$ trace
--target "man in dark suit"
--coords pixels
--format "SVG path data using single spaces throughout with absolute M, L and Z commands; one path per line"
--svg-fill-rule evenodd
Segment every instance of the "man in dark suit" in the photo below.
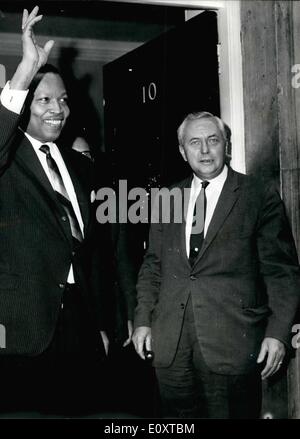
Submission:
M 275 374 L 283 363 L 290 341 L 291 326 L 299 303 L 300 279 L 297 255 L 282 202 L 277 192 L 256 178 L 237 173 L 225 164 L 228 131 L 222 120 L 206 112 L 188 115 L 178 129 L 179 150 L 194 172 L 192 177 L 178 184 L 171 206 L 171 222 L 161 221 L 151 224 L 149 248 L 140 271 L 137 288 L 138 294 L 133 341 L 139 355 L 145 359 L 145 349 L 154 351 L 154 364 L 159 385 L 164 416 L 179 417 L 236 418 L 257 418 L 260 412 L 261 396 L 261 380 Z M 177 221 L 175 204 L 182 206 L 186 206 L 182 221 Z M 194 205 L 202 208 L 194 213 Z M 199 219 L 203 215 L 204 228 Z
M 22 409 L 30 401 L 32 408 L 57 409 L 61 403 L 67 411 L 73 409 L 87 408 L 90 401 L 92 368 L 99 366 L 98 360 L 104 358 L 109 344 L 104 329 L 103 295 L 105 288 L 104 266 L 94 238 L 95 217 L 91 213 L 91 199 L 92 184 L 88 177 L 89 173 L 89 162 L 75 151 L 68 151 L 58 148 L 57 143 L 70 112 L 68 105 L 66 88 L 62 78 L 55 68 L 46 64 L 49 54 L 54 42 L 49 40 L 43 48 L 37 45 L 33 30 L 34 25 L 42 19 L 36 6 L 30 14 L 24 9 L 22 25 L 23 56 L 11 81 L 7 83 L 1 95 L 0 118 L 0 220 L 1 224 L 0 243 L 1 250 L 0 265 L 0 322 L 5 328 L 6 337 L 5 348 L 0 349 L 0 363 L 1 373 L 7 387 L 7 392 L 2 392 L 1 405 L 3 409 L 15 408 L 23 396 Z

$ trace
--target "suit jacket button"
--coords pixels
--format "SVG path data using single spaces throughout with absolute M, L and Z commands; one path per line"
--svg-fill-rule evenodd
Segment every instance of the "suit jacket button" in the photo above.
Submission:
M 196 280 L 197 279 L 196 276 L 192 275 L 190 277 L 191 280 Z
M 185 306 L 182 302 L 180 305 L 181 309 L 184 309 L 185 307 Z
M 65 286 L 63 283 L 60 283 L 59 286 L 59 288 L 63 289 Z
M 66 216 L 62 216 L 61 218 L 63 222 L 64 220 L 64 222 L 67 221 L 67 217 Z
M 72 256 L 75 256 L 76 252 L 74 251 L 72 251 Z

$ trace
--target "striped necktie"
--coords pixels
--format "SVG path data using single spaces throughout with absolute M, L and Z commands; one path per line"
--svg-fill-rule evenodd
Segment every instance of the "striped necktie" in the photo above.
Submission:
M 46 159 L 50 174 L 55 193 L 60 203 L 64 209 L 67 215 L 69 222 L 71 230 L 72 235 L 77 241 L 82 242 L 83 240 L 83 235 L 80 228 L 78 221 L 71 202 L 65 187 L 63 180 L 56 162 L 51 155 L 50 148 L 46 143 L 40 147 L 41 151 L 46 154 Z
M 204 181 L 201 183 L 202 187 L 201 190 L 196 200 L 194 208 L 193 217 L 193 223 L 190 238 L 190 249 L 189 260 L 191 265 L 193 265 L 201 249 L 203 243 L 204 237 L 204 228 L 206 212 L 206 205 L 207 203 L 205 190 L 209 183 L 208 181 Z

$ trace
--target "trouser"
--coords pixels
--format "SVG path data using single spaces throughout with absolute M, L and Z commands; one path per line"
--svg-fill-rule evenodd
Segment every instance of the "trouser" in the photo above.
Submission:
M 158 395 L 156 379 L 154 370 L 151 364 L 139 358 L 134 348 L 132 343 L 125 348 L 118 345 L 110 346 L 109 365 L 109 373 L 111 380 L 111 394 L 110 392 L 112 410 L 120 411 L 141 417 L 158 417 Z
M 222 375 L 212 372 L 208 367 L 201 352 L 195 329 L 192 299 L 190 298 L 187 305 L 181 336 L 175 358 L 171 366 L 167 368 L 155 368 L 162 402 L 162 417 L 233 419 L 254 419 L 259 417 L 261 406 L 261 379 L 259 370 L 243 375 Z
M 101 404 L 100 399 L 104 398 L 104 390 L 101 386 L 100 378 L 104 372 L 104 367 L 99 350 L 102 355 L 102 343 L 95 329 L 92 325 L 80 289 L 74 285 L 67 285 L 63 295 L 62 304 L 53 338 L 47 349 L 41 354 L 35 357 L 17 356 L 9 356 L 0 358 L 0 371 L 2 379 L 0 406 L 1 411 L 35 410 L 53 413 L 78 413 L 97 409 Z

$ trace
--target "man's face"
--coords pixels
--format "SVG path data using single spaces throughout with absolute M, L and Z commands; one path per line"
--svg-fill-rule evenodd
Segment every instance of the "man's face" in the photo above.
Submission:
M 213 119 L 205 118 L 201 119 L 188 121 L 184 131 L 184 145 L 179 146 L 180 151 L 185 161 L 187 161 L 195 174 L 202 180 L 208 180 L 214 178 L 222 172 L 225 162 L 225 149 L 226 143 L 220 130 Z
M 30 108 L 30 119 L 26 130 L 28 134 L 42 142 L 55 141 L 59 136 L 66 122 L 66 120 L 70 113 L 67 101 L 67 95 L 64 84 L 61 77 L 57 74 L 53 73 L 46 73 L 35 90 L 33 99 Z

